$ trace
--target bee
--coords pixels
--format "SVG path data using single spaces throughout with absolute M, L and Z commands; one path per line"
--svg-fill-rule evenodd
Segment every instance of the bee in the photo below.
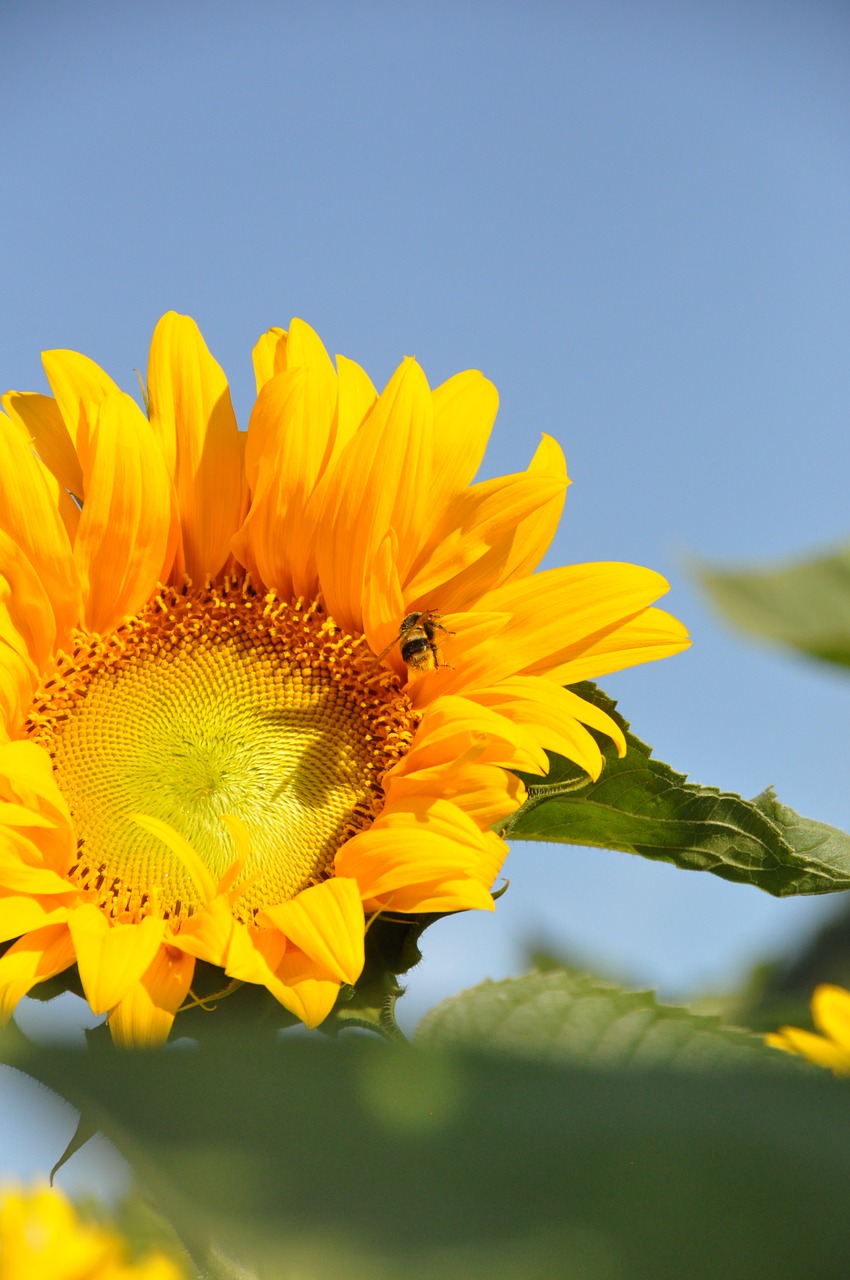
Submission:
M 398 634 L 379 654 L 372 665 L 372 669 L 378 666 L 384 658 L 396 645 L 400 645 L 401 656 L 410 674 L 428 672 L 447 665 L 441 661 L 436 637 L 438 631 L 451 634 L 440 622 L 440 616 L 434 608 L 422 611 L 409 613 L 403 619 L 400 625 Z

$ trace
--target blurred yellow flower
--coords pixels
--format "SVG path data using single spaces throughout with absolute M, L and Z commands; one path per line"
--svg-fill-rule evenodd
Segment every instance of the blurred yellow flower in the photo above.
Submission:
M 0 1188 L 0 1280 L 185 1280 L 187 1273 L 173 1260 L 158 1252 L 150 1252 L 137 1261 L 133 1260 L 125 1240 L 113 1230 L 93 1221 L 86 1221 L 61 1192 L 45 1185 L 29 1189 L 10 1187 Z
M 786 1026 L 766 1036 L 767 1043 L 777 1048 L 802 1055 L 815 1064 L 832 1069 L 837 1075 L 850 1075 L 850 992 L 838 986 L 824 984 L 815 989 L 811 1003 L 813 1021 L 821 1034 L 816 1034 L 804 1029 Z
M 562 686 L 677 652 L 689 643 L 682 625 L 651 603 L 668 588 L 660 574 L 630 564 L 598 563 L 534 572 L 555 533 L 568 483 L 562 450 L 544 435 L 526 472 L 473 484 L 497 410 L 497 392 L 479 372 L 460 373 L 432 391 L 416 361 L 406 358 L 380 396 L 361 367 L 342 356 L 333 364 L 316 334 L 302 321 L 265 333 L 254 349 L 257 395 L 246 434 L 238 432 L 225 377 L 191 319 L 169 312 L 156 326 L 149 358 L 144 412 L 93 361 L 70 350 L 43 354 L 52 396 L 9 392 L 0 424 L 0 942 L 14 940 L 0 961 L 0 1019 L 35 985 L 77 963 L 85 995 L 121 1045 L 159 1044 L 188 996 L 197 958 L 221 967 L 230 979 L 263 985 L 294 1015 L 314 1027 L 362 971 L 366 918 L 381 911 L 438 913 L 493 906 L 490 890 L 507 850 L 490 828 L 522 804 L 525 789 L 511 770 L 545 774 L 547 750 L 569 757 L 596 778 L 603 760 L 588 725 L 626 747 L 612 719 Z

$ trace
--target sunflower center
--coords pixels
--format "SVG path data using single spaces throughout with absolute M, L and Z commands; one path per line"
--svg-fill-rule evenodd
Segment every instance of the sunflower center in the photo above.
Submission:
M 243 887 L 234 909 L 242 919 L 332 875 L 335 851 L 352 834 L 369 826 L 383 804 L 382 778 L 409 747 L 418 717 L 387 671 L 375 672 L 366 639 L 342 632 L 317 603 L 281 602 L 273 595 L 258 597 L 246 580 L 200 591 L 161 588 L 143 611 L 107 636 L 79 632 L 73 652 L 60 655 L 36 694 L 28 722 L 29 736 L 50 751 L 57 781 L 74 819 L 78 848 L 72 879 L 113 916 L 131 920 L 152 912 L 172 918 L 189 915 L 204 902 L 186 861 L 137 821 L 135 815 L 161 820 L 191 845 L 218 881 L 238 855 L 225 815 L 239 819 L 251 848 L 236 884 Z

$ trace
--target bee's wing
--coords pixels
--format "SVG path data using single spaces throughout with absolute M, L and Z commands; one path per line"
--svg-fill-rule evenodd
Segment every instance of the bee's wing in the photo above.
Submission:
M 367 675 L 376 669 L 395 646 L 398 645 L 402 638 L 401 632 L 393 638 L 375 658 L 368 670 Z

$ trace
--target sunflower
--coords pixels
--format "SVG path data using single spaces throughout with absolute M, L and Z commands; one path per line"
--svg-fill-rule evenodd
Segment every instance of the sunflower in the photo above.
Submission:
M 45 1184 L 29 1188 L 9 1185 L 0 1189 L 0 1280 L 161 1280 L 184 1280 L 187 1273 L 175 1261 L 159 1251 L 153 1251 L 134 1261 L 123 1237 L 112 1228 L 84 1218 L 61 1192 Z
M 599 563 L 533 572 L 552 540 L 569 482 L 561 447 L 545 435 L 525 472 L 473 484 L 497 411 L 497 392 L 479 372 L 461 372 L 432 391 L 417 361 L 405 358 L 379 395 L 363 368 L 341 356 L 333 364 L 316 333 L 302 321 L 265 333 L 252 351 L 258 391 L 246 434 L 237 429 L 226 378 L 190 318 L 168 312 L 152 335 L 143 410 L 91 360 L 70 350 L 43 353 L 51 395 L 8 392 L 0 432 L 0 796 L 0 942 L 0 1016 L 7 1018 L 31 987 L 76 964 L 87 1000 L 121 1046 L 162 1043 L 191 991 L 196 960 L 219 966 L 232 982 L 260 984 L 308 1027 L 319 1024 L 364 965 L 364 931 L 377 913 L 442 913 L 494 906 L 490 890 L 507 850 L 491 827 L 520 806 L 526 792 L 513 770 L 545 774 L 548 750 L 566 756 L 596 778 L 603 761 L 590 727 L 626 749 L 619 726 L 564 685 L 674 653 L 688 644 L 682 625 L 651 605 L 669 585 L 657 572 L 627 564 Z
M 822 984 L 815 989 L 811 1002 L 811 1014 L 818 1033 L 791 1026 L 783 1026 L 777 1032 L 768 1034 L 764 1039 L 773 1047 L 801 1055 L 814 1064 L 832 1069 L 837 1076 L 850 1076 L 850 991 L 836 985 Z

